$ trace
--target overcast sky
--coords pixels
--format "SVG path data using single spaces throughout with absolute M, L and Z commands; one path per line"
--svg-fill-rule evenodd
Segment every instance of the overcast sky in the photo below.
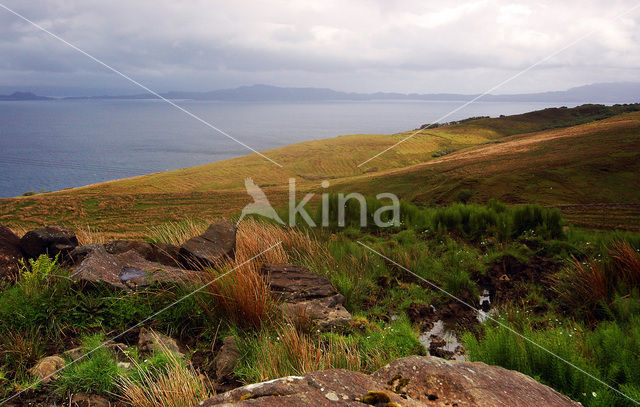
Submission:
M 570 1 L 410 1 L 376 0 L 361 1 L 303 0 L 289 1 L 65 0 L 32 1 L 18 0 L 0 0 L 4 4 L 114 67 L 157 91 L 180 90 L 202 91 L 260 83 L 287 86 L 329 87 L 338 90 L 366 92 L 385 91 L 430 93 L 435 92 L 473 93 L 485 90 L 595 29 L 592 35 L 493 93 L 507 93 L 559 90 L 590 83 L 640 80 L 640 7 L 621 17 L 615 16 L 635 6 L 638 0 Z M 126 81 L 60 42 L 0 8 L 0 86 L 19 87 L 34 85 L 118 90 L 131 89 Z

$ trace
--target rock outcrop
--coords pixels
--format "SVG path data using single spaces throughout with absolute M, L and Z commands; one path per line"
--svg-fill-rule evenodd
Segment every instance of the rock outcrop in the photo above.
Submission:
M 136 250 L 131 250 L 117 254 L 110 254 L 104 246 L 97 243 L 77 248 L 68 255 L 77 263 L 70 277 L 75 281 L 92 284 L 105 283 L 115 288 L 132 289 L 139 289 L 157 283 L 183 283 L 187 281 L 198 281 L 201 277 L 200 272 L 180 268 L 150 261 L 144 258 Z
M 234 258 L 236 243 L 236 235 L 237 229 L 233 224 L 227 221 L 220 221 L 213 224 L 201 235 L 191 238 L 182 245 L 180 249 L 180 253 L 182 257 L 183 265 L 188 268 L 201 268 L 214 266 L 222 260 L 226 258 Z
M 61 259 L 66 258 L 66 255 L 78 246 L 78 240 L 75 234 L 72 230 L 56 225 L 46 226 L 46 227 L 27 232 L 20 240 L 20 246 L 25 255 L 31 258 L 36 258 L 43 254 L 47 254 L 52 258 L 59 254 Z
M 413 356 L 396 360 L 369 376 L 361 373 L 342 370 L 330 370 L 283 378 L 238 388 L 214 397 L 200 404 L 205 407 L 222 406 L 298 407 L 307 406 L 362 406 L 366 405 L 415 407 L 419 406 L 440 407 L 448 406 L 469 407 L 576 407 L 580 405 L 550 388 L 525 375 L 499 367 L 479 363 L 448 361 L 433 357 Z
M 343 327 L 347 325 L 351 319 L 351 315 L 344 307 L 344 296 L 335 290 L 331 283 L 326 277 L 313 273 L 305 267 L 288 264 L 280 264 L 276 265 L 266 265 L 261 268 L 261 273 L 267 278 L 272 294 L 283 302 L 282 308 L 285 314 L 293 318 L 302 313 L 311 317 L 320 328 L 325 330 Z
M 18 276 L 20 267 L 20 261 L 24 258 L 20 246 L 20 238 L 16 235 L 8 228 L 0 224 L 0 280 L 7 279 L 13 279 Z

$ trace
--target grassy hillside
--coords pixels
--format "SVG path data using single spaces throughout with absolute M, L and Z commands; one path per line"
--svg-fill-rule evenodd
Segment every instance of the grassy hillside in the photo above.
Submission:
M 409 140 L 359 168 L 358 164 L 403 139 L 414 131 L 388 135 L 352 135 L 301 143 L 265 152 L 267 156 L 282 164 L 280 168 L 254 154 L 197 167 L 109 182 L 34 196 L 0 200 L 0 222 L 16 227 L 53 223 L 59 223 L 106 232 L 112 236 L 140 236 L 150 226 L 187 217 L 216 217 L 237 211 L 251 201 L 244 191 L 244 179 L 250 177 L 263 188 L 275 205 L 285 204 L 288 179 L 295 176 L 298 190 L 321 192 L 320 180 L 331 180 L 331 191 L 354 191 L 372 194 L 389 191 L 418 204 L 432 204 L 452 201 L 461 189 L 471 189 L 475 201 L 482 202 L 494 197 L 509 203 L 532 202 L 550 205 L 572 205 L 567 213 L 570 220 L 588 225 L 638 227 L 637 206 L 620 206 L 614 211 L 594 204 L 640 204 L 639 184 L 640 164 L 640 114 L 638 105 L 614 106 L 585 105 L 574 109 L 560 108 L 492 119 L 483 118 L 421 131 Z M 580 205 L 589 204 L 589 216 L 582 218 Z

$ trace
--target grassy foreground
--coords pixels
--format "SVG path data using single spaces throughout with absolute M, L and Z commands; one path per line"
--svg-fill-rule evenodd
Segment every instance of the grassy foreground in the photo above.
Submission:
M 479 323 L 473 310 L 458 307 L 454 300 L 359 244 L 363 243 L 463 300 L 475 304 L 483 288 L 494 291 L 492 316 L 633 398 L 640 393 L 640 321 L 637 316 L 640 309 L 640 235 L 627 232 L 587 233 L 566 225 L 558 210 L 529 205 L 510 207 L 493 200 L 487 206 L 458 204 L 434 209 L 422 209 L 403 202 L 402 226 L 386 229 L 353 227 L 359 216 L 357 205 L 347 209 L 347 228 L 330 227 L 322 232 L 280 226 L 248 218 L 239 225 L 237 260 L 209 271 L 211 280 L 280 240 L 284 244 L 147 322 L 147 326 L 176 338 L 188 348 L 188 364 L 160 349 L 151 355 L 128 354 L 135 368 L 123 370 L 106 348 L 63 371 L 59 379 L 26 393 L 23 397 L 45 393 L 55 400 L 80 391 L 101 394 L 125 405 L 183 405 L 184 400 L 202 400 L 212 393 L 213 384 L 200 373 L 213 377 L 215 352 L 228 334 L 237 337 L 242 357 L 234 375 L 245 384 L 334 367 L 371 372 L 398 357 L 427 352 L 417 339 L 429 321 L 419 318 L 421 308 L 451 309 L 455 315 L 446 324 L 462 337 L 470 358 L 524 372 L 589 406 L 629 406 L 633 403 L 491 322 Z M 45 256 L 25 268 L 17 282 L 0 288 L 0 396 L 8 396 L 34 382 L 27 369 L 39 358 L 79 345 L 91 349 L 198 287 L 197 283 L 183 287 L 159 287 L 132 293 L 115 292 L 106 287 L 86 292 L 78 289 L 65 278 L 70 273 Z M 346 330 L 320 333 L 304 315 L 293 320 L 284 318 L 257 270 L 261 263 L 293 262 L 325 275 L 346 298 L 346 306 L 355 318 Z M 151 229 L 148 240 L 177 243 L 207 227 L 202 221 L 184 221 Z M 179 398 L 169 385 L 179 383 Z M 506 274 L 510 284 L 501 285 Z
M 482 118 L 424 130 L 392 150 L 360 167 L 361 163 L 413 133 L 413 131 L 389 135 L 353 135 L 302 143 L 264 152 L 282 165 L 282 169 L 254 154 L 192 168 L 143 176 L 33 196 L 0 200 L 0 222 L 17 228 L 56 223 L 91 232 L 102 232 L 108 237 L 144 237 L 148 227 L 192 217 L 209 218 L 225 216 L 238 211 L 251 201 L 244 189 L 244 178 L 252 178 L 265 192 L 275 207 L 286 204 L 289 177 L 295 178 L 298 194 L 326 192 L 320 185 L 322 180 L 330 181 L 329 192 L 359 192 L 370 195 L 391 191 L 406 200 L 421 205 L 447 204 L 454 201 L 461 190 L 473 191 L 472 201 L 482 203 L 495 198 L 507 203 L 536 203 L 546 205 L 561 205 L 568 220 L 586 227 L 640 230 L 640 196 L 636 193 L 640 185 L 640 105 L 623 105 L 617 106 L 585 105 L 573 109 L 560 108 L 492 119 Z

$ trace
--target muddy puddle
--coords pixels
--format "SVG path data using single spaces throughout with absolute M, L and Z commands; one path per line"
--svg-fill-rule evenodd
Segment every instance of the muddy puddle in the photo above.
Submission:
M 467 360 L 465 354 L 466 352 L 455 329 L 455 324 L 447 323 L 441 319 L 439 319 L 432 323 L 431 329 L 424 332 L 420 335 L 419 340 L 430 355 L 448 359 L 463 361 Z M 483 323 L 496 314 L 495 310 L 490 309 L 491 301 L 489 290 L 484 290 L 478 300 L 479 306 L 478 312 L 475 312 L 477 323 Z

